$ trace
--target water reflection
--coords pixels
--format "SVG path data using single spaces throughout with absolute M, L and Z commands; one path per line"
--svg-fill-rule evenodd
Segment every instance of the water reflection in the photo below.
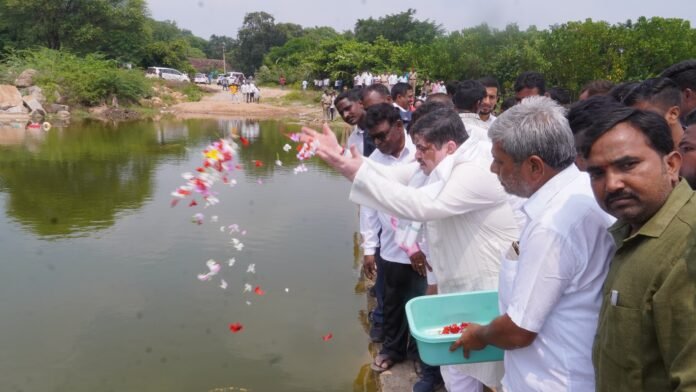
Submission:
M 299 131 L 299 125 L 268 122 L 191 120 L 110 124 L 95 122 L 74 123 L 37 134 L 0 129 L 0 195 L 5 219 L 0 219 L 0 245 L 4 251 L 0 271 L 0 352 L 0 390 L 103 391 L 145 390 L 202 391 L 239 386 L 254 391 L 360 391 L 374 389 L 374 379 L 364 366 L 371 359 L 365 349 L 368 339 L 359 321 L 365 302 L 364 294 L 355 294 L 359 262 L 356 207 L 347 201 L 348 183 L 314 159 L 309 164 L 310 172 L 295 176 L 291 171 L 298 163 L 293 152 L 283 153 L 287 133 Z M 238 152 L 244 168 L 237 173 L 238 187 L 221 189 L 221 203 L 204 211 L 207 216 L 220 215 L 220 225 L 236 223 L 249 230 L 243 253 L 230 248 L 216 225 L 194 226 L 188 221 L 195 209 L 169 207 L 170 192 L 182 183 L 181 172 L 192 170 L 200 161 L 200 150 L 211 141 L 224 137 L 242 136 L 253 142 Z M 231 287 L 226 291 L 196 280 L 207 259 L 227 260 L 236 256 L 238 268 L 223 271 Z M 251 298 L 240 290 L 245 283 L 262 284 L 268 295 Z M 243 334 L 231 334 L 226 325 L 237 320 L 246 324 Z M 256 264 L 256 275 L 243 273 L 251 263 Z M 329 343 L 320 339 L 329 331 L 335 336 Z M 248 164 L 251 160 L 263 160 L 263 167 Z M 285 166 L 273 165 L 278 153 Z

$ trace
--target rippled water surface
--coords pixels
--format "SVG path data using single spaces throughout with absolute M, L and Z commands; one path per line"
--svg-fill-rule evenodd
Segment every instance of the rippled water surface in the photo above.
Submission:
M 368 363 L 367 338 L 359 319 L 366 297 L 357 291 L 357 208 L 347 200 L 349 183 L 315 160 L 308 162 L 308 173 L 292 174 L 298 160 L 281 148 L 290 140 L 283 134 L 300 130 L 298 125 L 230 120 L 192 120 L 184 121 L 140 122 L 112 125 L 89 121 L 43 132 L 6 124 L 0 126 L 0 252 L 0 391 L 201 391 L 246 389 L 252 391 L 362 391 L 372 388 L 364 365 Z M 241 135 L 252 142 L 237 155 L 243 170 L 236 173 L 236 187 L 216 186 L 221 203 L 209 208 L 170 205 L 172 191 L 185 182 L 180 175 L 200 165 L 202 149 L 216 138 Z M 208 258 L 225 264 L 220 275 L 230 284 L 226 291 L 218 287 L 219 281 L 201 282 L 195 276 L 205 271 Z M 237 224 L 248 233 L 235 235 L 245 245 L 241 252 L 232 247 L 230 234 L 219 231 L 221 225 Z M 242 292 L 245 283 L 264 288 L 265 296 Z M 207 221 L 199 226 L 190 221 L 195 212 L 204 212 Z M 245 329 L 233 335 L 227 328 L 231 322 L 241 322 Z M 249 264 L 256 265 L 256 274 L 246 273 Z M 275 167 L 276 153 L 285 164 Z M 230 268 L 226 263 L 233 256 L 237 262 Z M 330 332 L 334 337 L 327 342 L 321 339 Z M 263 161 L 259 168 L 251 160 Z M 217 224 L 209 220 L 217 214 Z

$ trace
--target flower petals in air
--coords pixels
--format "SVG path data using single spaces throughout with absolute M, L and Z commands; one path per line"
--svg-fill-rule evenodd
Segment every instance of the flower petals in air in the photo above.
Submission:
M 229 324 L 229 328 L 232 333 L 236 333 L 242 331 L 243 327 L 244 328 L 242 324 L 238 322 L 234 322 L 236 323 L 231 323 Z
M 192 200 L 189 204 L 189 207 L 197 206 L 199 204 L 194 200 L 196 199 Z
M 218 286 L 224 290 L 227 289 L 228 285 L 228 283 L 223 279 L 221 279 L 220 284 L 220 286 Z
M 254 289 L 255 294 L 261 296 L 265 295 L 265 291 L 259 286 L 256 286 Z
M 242 136 L 240 136 L 240 140 L 243 146 L 245 147 L 249 146 L 250 143 L 249 140 Z
M 278 160 L 275 161 L 276 166 L 282 167 L 283 165 L 282 161 Z
M 292 148 L 289 144 L 285 144 L 283 147 L 283 149 L 286 153 L 290 151 Z
M 253 161 L 256 167 L 262 167 L 264 165 L 262 161 L 258 160 L 255 160 Z
M 244 286 L 244 291 L 242 292 L 251 292 L 253 288 L 252 288 L 251 284 L 245 283 Z
M 198 224 L 198 225 L 202 225 L 204 220 L 204 215 L 201 213 L 197 213 L 192 216 L 192 222 Z
M 327 341 L 328 341 L 333 338 L 333 334 L 332 333 L 328 333 L 327 335 L 322 336 L 322 340 L 326 342 Z
M 228 266 L 232 267 L 235 263 L 236 262 L 235 258 L 230 258 L 228 262 Z
M 254 275 L 256 271 L 255 270 L 255 264 L 249 264 L 246 272 L 249 273 L 254 273 Z

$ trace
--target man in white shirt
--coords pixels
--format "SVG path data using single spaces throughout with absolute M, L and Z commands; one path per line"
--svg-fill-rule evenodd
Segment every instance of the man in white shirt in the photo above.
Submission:
M 482 83 L 475 80 L 466 80 L 457 84 L 457 87 L 452 99 L 461 119 L 465 126 L 468 133 L 477 135 L 477 137 L 483 140 L 488 140 L 487 130 L 489 126 L 484 122 L 480 120 L 478 112 L 482 101 L 486 95 L 486 90 Z
M 322 134 L 304 127 L 304 134 L 321 142 L 316 154 L 353 182 L 350 195 L 351 201 L 380 210 L 401 219 L 424 222 L 432 267 L 439 293 L 452 293 L 497 289 L 500 254 L 513 241 L 518 238 L 519 232 L 508 198 L 497 179 L 490 171 L 491 158 L 489 144 L 468 135 L 458 115 L 450 109 L 438 109 L 421 117 L 410 131 L 415 145 L 418 164 L 389 167 L 360 158 L 355 148 L 349 158 L 341 154 L 342 150 L 327 125 Z M 482 391 L 483 384 L 494 387 L 498 385 L 502 374 L 500 363 L 483 363 L 467 365 L 442 366 L 442 373 L 449 391 Z M 417 175 L 421 178 L 425 185 L 414 189 Z
M 412 114 L 409 109 L 415 93 L 409 84 L 399 82 L 392 88 L 391 93 L 392 99 L 394 106 L 398 108 L 404 126 L 405 126 L 407 130 L 411 121 Z
M 481 102 L 478 113 L 479 115 L 479 119 L 485 124 L 484 128 L 488 129 L 492 124 L 496 117 L 493 113 L 496 107 L 498 101 L 500 86 L 496 79 L 492 77 L 484 77 L 478 80 L 482 83 L 486 90 L 486 95 Z
M 580 172 L 574 164 L 576 152 L 573 137 L 562 107 L 548 97 L 529 97 L 501 115 L 488 131 L 493 143 L 493 163 L 491 167 L 508 193 L 529 198 L 522 207 L 529 220 L 522 230 L 519 242 L 513 243 L 501 260 L 499 299 L 502 315 L 485 326 L 473 324 L 466 328 L 451 350 L 463 347 L 465 357 L 472 350 L 479 350 L 490 344 L 505 349 L 503 391 L 595 391 L 595 382 L 591 353 L 601 301 L 601 290 L 615 246 L 607 229 L 613 221 L 596 203 L 587 174 Z
M 379 246 L 385 285 L 383 306 L 384 320 L 384 343 L 371 368 L 379 372 L 386 370 L 395 363 L 403 361 L 406 357 L 409 340 L 408 327 L 405 312 L 405 305 L 408 300 L 425 293 L 425 279 L 411 267 L 411 260 L 395 240 L 396 231 L 392 224 L 392 216 L 368 207 L 362 206 L 360 212 L 360 225 L 363 238 L 364 260 L 364 272 L 369 279 L 376 273 L 375 252 Z M 375 142 L 376 149 L 370 156 L 371 160 L 389 166 L 408 164 L 414 162 L 415 148 L 407 135 L 397 109 L 387 102 L 369 106 L 366 112 L 365 124 L 371 139 Z M 415 353 L 415 345 L 410 349 Z

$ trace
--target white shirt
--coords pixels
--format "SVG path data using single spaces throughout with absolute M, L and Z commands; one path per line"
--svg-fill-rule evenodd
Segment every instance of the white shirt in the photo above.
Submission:
M 483 128 L 487 129 L 491 128 L 490 127 L 497 118 L 497 117 L 490 113 L 488 119 L 484 121 L 479 116 L 479 120 L 481 121 Z
M 350 146 L 355 145 L 359 151 L 360 155 L 363 155 L 364 147 L 364 130 L 360 129 L 357 125 L 355 125 L 347 141 L 346 146 L 346 154 L 350 155 Z
M 519 231 L 506 195 L 496 176 L 489 170 L 492 159 L 489 145 L 474 137 L 470 137 L 455 153 L 446 157 L 429 176 L 439 176 L 446 183 L 434 198 L 424 187 L 416 188 L 407 185 L 415 175 L 425 176 L 417 163 L 406 165 L 387 167 L 366 159 L 356 174 L 350 193 L 350 200 L 361 205 L 381 210 L 398 218 L 424 222 L 430 260 L 440 294 L 497 289 L 501 252 L 518 238 Z M 502 376 L 502 367 L 499 362 L 454 366 L 490 386 L 498 385 Z
M 552 178 L 528 199 L 522 209 L 529 219 L 520 236 L 520 253 L 516 261 L 510 250 L 501 260 L 499 299 L 502 313 L 506 313 L 517 326 L 538 334 L 530 346 L 505 352 L 503 386 L 506 391 L 595 391 L 595 386 L 591 352 L 599 314 L 602 287 L 614 249 L 614 243 L 607 229 L 613 220 L 599 208 L 593 195 L 588 176 L 572 165 Z
M 398 80 L 396 75 L 394 74 L 390 74 L 388 78 L 388 84 L 392 85 L 396 84 Z
M 465 126 L 467 133 L 471 136 L 475 136 L 482 140 L 490 141 L 490 138 L 488 136 L 488 127 L 484 121 L 480 120 L 477 113 L 468 113 L 458 113 L 461 119 Z
M 410 259 L 404 250 L 399 247 L 395 240 L 395 230 L 392 225 L 392 216 L 369 207 L 363 206 L 360 210 L 360 229 L 363 240 L 362 246 L 364 251 L 364 255 L 374 255 L 377 247 L 380 246 L 380 257 L 387 261 L 405 264 L 410 264 Z M 415 161 L 415 147 L 411 141 L 409 136 L 404 131 L 405 145 L 398 157 L 384 154 L 376 148 L 369 158 L 373 161 L 389 166 L 407 164 Z M 381 235 L 378 234 L 381 228 Z

